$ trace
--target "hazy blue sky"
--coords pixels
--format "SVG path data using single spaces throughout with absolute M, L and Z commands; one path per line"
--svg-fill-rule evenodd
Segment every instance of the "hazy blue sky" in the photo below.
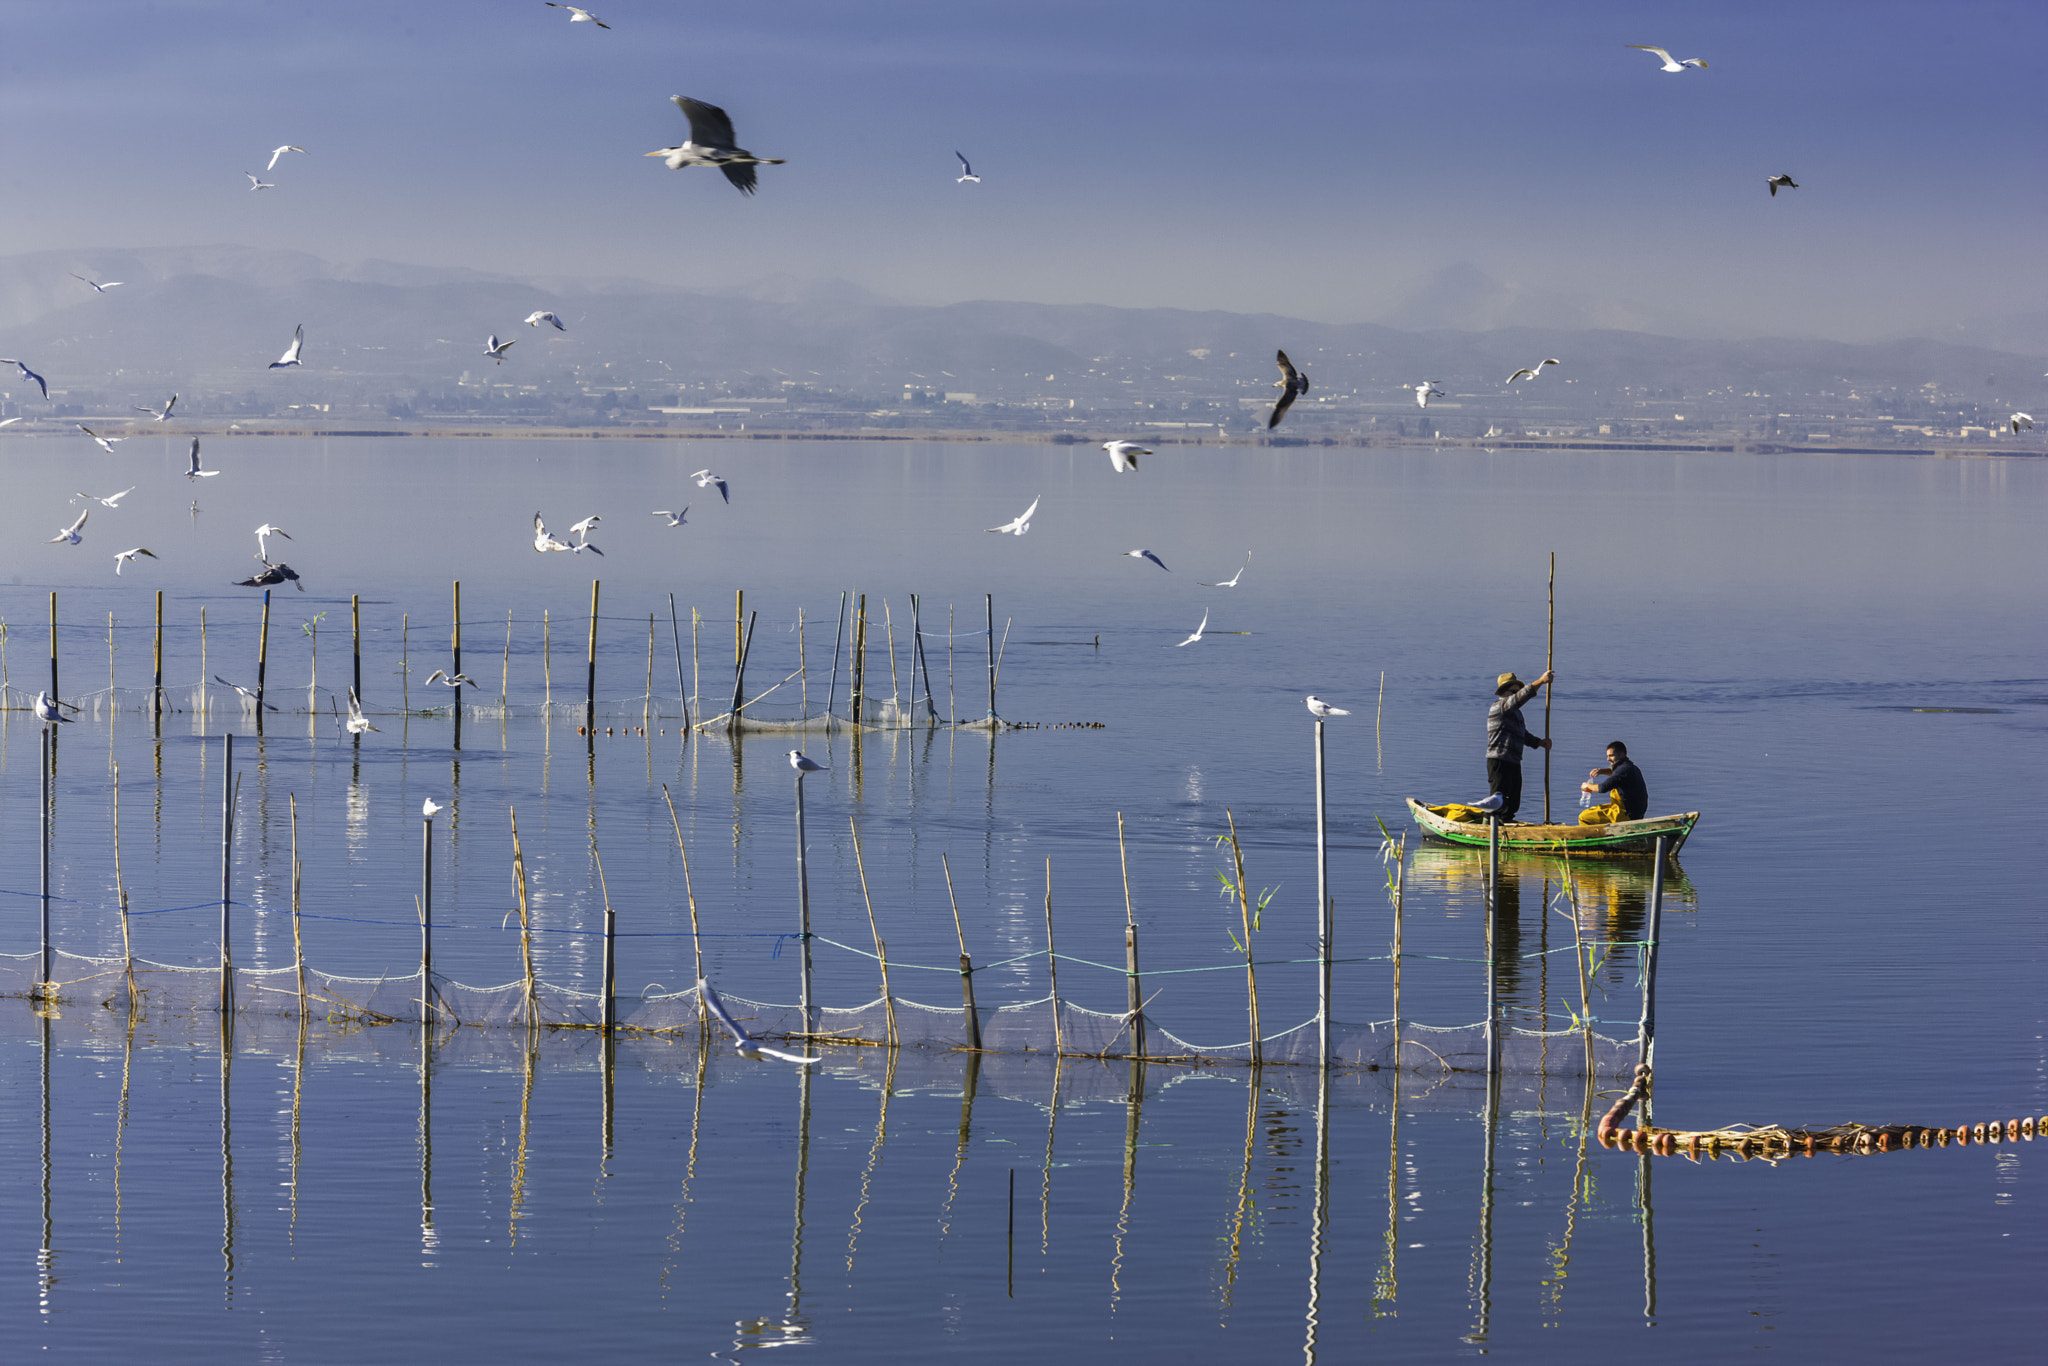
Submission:
M 1008 6 L 899 0 L 598 0 L 602 31 L 533 0 L 160 3 L 0 0 L 1 252 L 228 243 L 531 274 L 622 276 L 724 286 L 775 273 L 846 277 L 891 296 L 926 302 L 996 298 L 1271 311 L 1343 322 L 1376 318 L 1443 266 L 1466 260 L 1511 285 L 1620 302 L 1660 329 L 1872 338 L 2048 306 L 2040 96 L 2048 6 L 2016 2 L 1398 4 L 1036 0 Z M 671 172 L 640 153 L 683 139 L 678 92 L 727 107 L 744 146 L 791 163 L 766 169 L 751 201 L 710 171 Z M 268 175 L 280 188 L 252 195 L 243 177 L 283 141 L 310 148 Z M 1669 76 L 1627 43 L 1661 44 L 1712 67 Z M 954 147 L 973 157 L 984 184 L 955 185 Z M 1770 199 L 1763 179 L 1782 170 L 1803 187 Z

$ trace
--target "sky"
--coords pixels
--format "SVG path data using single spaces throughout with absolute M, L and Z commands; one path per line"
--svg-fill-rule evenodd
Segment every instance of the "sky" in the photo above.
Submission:
M 610 278 L 723 289 L 774 276 L 842 278 L 908 303 L 993 299 L 1267 312 L 1334 322 L 1379 321 L 1445 269 L 1466 263 L 1514 289 L 1588 301 L 1596 316 L 1680 335 L 1787 335 L 1869 341 L 2048 308 L 2040 73 L 2048 48 L 2048 6 L 2012 0 L 1530 4 L 1040 0 L 1011 5 L 843 0 L 601 0 L 602 30 L 534 0 L 162 3 L 0 0 L 1 254 L 226 243 L 532 276 Z M 683 140 L 677 93 L 726 107 L 743 146 L 789 163 L 765 168 L 751 200 L 706 169 L 672 172 L 641 153 Z M 1628 43 L 1658 44 L 1711 65 L 1672 76 Z M 266 176 L 278 188 L 252 194 L 245 179 L 285 142 L 306 146 Z M 983 183 L 956 184 L 955 148 L 971 157 Z M 1769 197 L 1765 177 L 1788 172 L 1801 188 Z

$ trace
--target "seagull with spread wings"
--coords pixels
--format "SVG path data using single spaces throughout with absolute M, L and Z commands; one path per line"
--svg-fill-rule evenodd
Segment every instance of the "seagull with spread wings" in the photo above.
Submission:
M 1138 456 L 1155 454 L 1152 450 L 1127 440 L 1116 440 L 1103 443 L 1102 448 L 1108 453 L 1114 472 L 1134 472 L 1138 470 Z
M 1008 534 L 1021 537 L 1029 531 L 1031 521 L 1042 499 L 1035 497 L 1033 502 L 1020 516 L 1005 524 L 984 530 L 997 534 Z
M 1243 572 L 1248 568 L 1252 553 L 1248 549 L 1246 562 L 1234 576 L 1229 580 L 1212 583 L 1202 583 L 1197 586 L 1212 588 L 1236 588 Z
M 83 424 L 75 424 L 78 429 L 89 437 L 104 451 L 109 454 L 114 454 L 113 444 L 128 438 L 109 438 L 101 437 Z
M 500 342 L 494 333 L 488 337 L 486 355 L 499 364 L 503 362 L 505 355 L 516 342 L 512 341 Z
M 762 164 L 783 164 L 785 159 L 760 157 L 737 146 L 731 120 L 723 109 L 688 97 L 675 96 L 671 99 L 685 114 L 691 125 L 690 137 L 683 143 L 644 154 L 664 158 L 668 169 L 677 170 L 696 165 L 717 166 L 732 184 L 743 193 L 750 195 L 756 191 L 756 166 Z
M 102 496 L 81 492 L 75 496 L 96 502 L 110 509 L 117 509 L 122 498 L 134 491 L 134 485 L 115 494 Z
M 130 562 L 142 556 L 157 558 L 154 552 L 146 548 L 138 547 L 115 554 L 115 560 L 117 576 L 121 574 L 125 563 Z
M 530 326 L 538 327 L 544 324 L 552 325 L 555 329 L 566 331 L 565 326 L 554 312 L 542 310 L 531 313 L 524 321 Z
M 1775 197 L 1780 188 L 1794 189 L 1801 188 L 1789 175 L 1779 174 L 1767 177 L 1767 183 L 1771 197 Z
M 686 505 L 681 511 L 661 510 L 655 510 L 651 515 L 667 517 L 669 527 L 679 527 L 686 524 L 686 516 L 690 506 Z
M 66 528 L 60 530 L 57 535 L 51 537 L 47 543 L 64 543 L 75 545 L 82 544 L 81 532 L 90 514 L 90 508 L 86 508 L 77 519 Z
M 37 384 L 44 398 L 48 398 L 47 383 L 44 377 L 31 369 L 23 362 L 17 359 L 9 358 L 0 358 L 0 364 L 12 364 L 17 366 L 22 377 Z
M 303 154 L 309 154 L 305 148 L 294 145 L 283 145 L 274 149 L 270 156 L 266 169 L 266 173 L 274 169 L 284 154 L 288 152 L 295 152 Z
M 1547 358 L 1530 367 L 1520 368 L 1511 375 L 1506 382 L 1511 385 L 1519 379 L 1527 378 L 1531 380 L 1539 376 L 1544 367 L 1562 364 L 1560 360 L 1553 358 Z
M 162 422 L 167 420 L 179 399 L 179 395 L 174 393 L 170 398 L 161 408 L 143 407 L 131 405 L 136 411 L 150 414 L 155 421 Z
M 956 150 L 955 154 L 961 165 L 962 174 L 956 179 L 956 183 L 980 183 L 981 178 L 973 172 L 971 165 L 966 157 Z
M 544 0 L 548 7 L 564 9 L 569 12 L 571 23 L 590 23 L 599 28 L 610 30 L 610 26 L 590 12 L 571 4 L 559 3 L 555 0 Z
M 278 361 L 271 363 L 268 368 L 279 368 L 302 365 L 303 335 L 303 324 L 295 328 L 294 340 Z
M 1661 59 L 1661 70 L 1668 73 L 1679 73 L 1688 67 L 1707 68 L 1708 64 L 1705 60 L 1696 58 L 1680 60 L 1674 59 L 1671 53 L 1660 47 L 1647 45 L 1629 44 L 1630 48 L 1650 52 Z
M 1180 648 L 1202 640 L 1206 627 L 1208 613 L 1206 609 L 1202 620 L 1193 634 L 1177 644 Z
M 259 176 L 254 173 L 245 173 L 246 177 L 251 181 L 250 190 L 254 192 L 276 187 L 275 183 L 262 181 Z
M 692 476 L 700 488 L 716 487 L 724 501 L 729 504 L 730 500 L 729 490 L 727 481 L 707 468 L 695 472 Z
M 217 675 L 213 675 L 215 681 L 235 692 L 244 700 L 253 703 L 258 703 L 259 699 L 254 690 L 232 683 Z M 262 702 L 261 706 L 270 710 L 279 710 L 275 705 Z
M 125 282 L 115 281 L 97 282 L 87 277 L 70 271 L 72 277 L 88 284 L 95 292 L 103 294 L 106 290 L 120 285 Z
M 1309 391 L 1310 383 L 1307 377 L 1299 372 L 1290 361 L 1283 349 L 1277 352 L 1277 363 L 1283 378 L 1274 382 L 1274 386 L 1284 391 L 1276 402 L 1267 424 L 1269 430 L 1277 426 L 1297 397 Z
M 353 688 L 348 689 L 349 716 L 345 726 L 351 735 L 359 735 L 366 731 L 378 731 L 379 728 L 370 723 Z
M 220 471 L 202 469 L 200 453 L 201 446 L 200 437 L 192 437 L 188 458 L 189 464 L 186 474 L 188 481 L 203 477 L 215 477 Z M 195 501 L 194 510 L 196 515 L 197 506 Z
M 741 1056 L 754 1061 L 767 1057 L 809 1067 L 821 1062 L 821 1058 L 804 1056 L 764 1046 L 754 1039 L 733 1017 L 707 980 L 699 979 L 697 986 L 702 1001 L 710 1012 L 730 1035 L 736 1049 Z
M 1429 398 L 1445 396 L 1443 392 L 1435 388 L 1437 381 L 1427 381 L 1409 386 L 1414 392 L 1418 407 L 1427 408 Z
M 1121 553 L 1123 557 L 1142 559 L 1152 562 L 1163 570 L 1168 570 L 1160 558 L 1152 550 L 1140 548 Z

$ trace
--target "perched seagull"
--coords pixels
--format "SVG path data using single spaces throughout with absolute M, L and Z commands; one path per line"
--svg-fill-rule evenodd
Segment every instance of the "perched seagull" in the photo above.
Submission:
M 1490 814 L 1499 810 L 1504 803 L 1504 793 L 1494 793 L 1483 799 L 1469 804 L 1476 810 Z
M 1115 472 L 1136 472 L 1138 468 L 1137 456 L 1154 454 L 1152 450 L 1127 440 L 1116 440 L 1103 443 L 1102 448 L 1107 452 Z
M 1215 583 L 1202 583 L 1198 586 L 1214 588 L 1235 588 L 1242 574 L 1248 566 L 1252 554 L 1248 549 L 1246 562 L 1232 579 Z
M 1781 187 L 1791 189 L 1801 188 L 1793 181 L 1789 175 L 1780 174 L 1767 177 L 1767 183 L 1771 195 L 1773 198 Z
M 1430 397 L 1440 397 L 1445 396 L 1442 391 L 1438 390 L 1433 387 L 1438 381 L 1427 381 L 1409 387 L 1413 389 L 1418 407 L 1426 408 Z
M 369 722 L 352 687 L 348 692 L 349 714 L 346 726 L 350 734 L 358 735 L 366 731 L 375 731 L 380 730 Z
M 819 771 L 829 771 L 826 767 L 803 755 L 800 750 L 792 750 L 787 752 L 791 767 L 801 775 Z
M 1020 516 L 1001 526 L 985 529 L 989 532 L 999 534 L 1009 534 L 1021 537 L 1029 531 L 1031 520 L 1041 500 L 1040 498 L 1034 498 L 1034 502 Z
M 0 358 L 0 364 L 13 364 L 17 366 L 22 377 L 37 384 L 44 398 L 47 399 L 47 384 L 44 377 L 30 369 L 25 363 L 17 359 L 7 358 Z
M 528 316 L 524 321 L 530 326 L 538 327 L 544 323 L 550 324 L 558 330 L 567 330 L 556 314 L 550 311 L 536 311 Z
M 301 355 L 303 347 L 303 324 L 296 326 L 294 340 L 279 360 L 270 364 L 269 368 L 280 368 L 290 366 L 298 366 L 302 364 Z
M 92 501 L 97 502 L 108 508 L 118 508 L 120 500 L 130 493 L 134 491 L 134 485 L 115 494 L 106 496 L 99 496 L 81 492 L 76 496 Z
M 299 582 L 299 575 L 288 564 L 280 563 L 272 564 L 266 560 L 264 570 L 248 579 L 235 582 L 235 586 L 268 587 L 291 581 L 300 593 L 304 591 L 303 584 Z
M 294 145 L 282 145 L 273 150 L 266 168 L 266 172 L 273 170 L 283 155 L 288 152 L 297 152 L 303 154 L 309 154 L 305 148 Z
M 75 424 L 79 430 L 87 435 L 104 451 L 114 455 L 113 444 L 128 438 L 104 438 L 95 433 L 83 424 Z
M 118 286 L 125 282 L 113 281 L 103 283 L 94 281 L 84 276 L 71 272 L 72 277 L 80 280 L 86 283 L 98 293 L 103 293 L 108 289 Z
M 463 674 L 458 672 L 452 676 L 440 670 L 436 670 L 424 681 L 430 685 L 438 681 L 452 689 L 458 689 L 463 686 L 477 686 L 474 681 Z
M 560 551 L 569 551 L 573 548 L 567 543 L 554 538 L 545 526 L 540 513 L 536 512 L 534 519 L 534 547 L 537 552 Z
M 1121 553 L 1123 557 L 1140 558 L 1147 560 L 1157 565 L 1163 570 L 1167 569 L 1162 560 L 1152 551 L 1140 548 Z
M 65 724 L 72 723 L 72 719 L 62 715 L 57 703 L 51 700 L 45 692 L 39 691 L 33 703 L 33 711 L 38 720 L 47 724 Z
M 139 547 L 117 553 L 115 559 L 117 575 L 121 574 L 124 564 L 142 556 L 157 558 L 154 552 L 146 548 Z
M 200 438 L 193 436 L 189 453 L 189 467 L 186 473 L 188 481 L 203 477 L 215 477 L 220 471 L 211 471 L 200 468 Z M 197 509 L 196 500 L 192 508 L 196 515 Z
M 783 164 L 785 159 L 759 157 L 735 145 L 733 128 L 729 116 L 720 108 L 680 95 L 671 99 L 687 116 L 691 127 L 690 138 L 680 145 L 663 148 L 644 155 L 663 157 L 668 168 L 677 170 L 696 165 L 717 166 L 737 189 L 750 196 L 756 189 L 756 164 Z
M 1178 644 L 1179 648 L 1201 641 L 1205 632 L 1208 613 L 1205 609 L 1204 617 L 1195 632 Z
M 587 540 L 589 533 L 601 520 L 600 516 L 594 514 L 572 525 L 569 529 L 571 534 Z
M 732 1017 L 715 991 L 706 980 L 700 979 L 697 984 L 700 996 L 707 1008 L 732 1037 L 736 1049 L 741 1056 L 753 1061 L 769 1057 L 805 1066 L 816 1065 L 822 1058 L 803 1056 L 763 1046 L 751 1037 Z
M 1657 46 L 1630 44 L 1630 48 L 1650 52 L 1661 59 L 1661 70 L 1670 73 L 1679 73 L 1688 67 L 1707 68 L 1708 64 L 1705 60 L 1696 58 L 1677 60 L 1666 50 Z
M 727 480 L 707 469 L 696 471 L 692 476 L 699 487 L 716 487 L 726 503 L 730 502 Z
M 161 409 L 146 407 L 134 407 L 134 410 L 151 414 L 154 420 L 160 422 L 167 420 L 179 397 L 175 392 Z
M 494 359 L 497 363 L 502 364 L 505 355 L 511 346 L 515 345 L 516 341 L 501 341 L 492 333 L 487 340 L 487 350 L 484 354 Z
M 1307 707 L 1313 715 L 1320 719 L 1335 716 L 1346 716 L 1351 714 L 1348 710 L 1335 707 L 1310 694 L 1305 700 Z
M 250 189 L 253 192 L 276 187 L 275 183 L 262 181 L 255 173 L 244 173 L 251 182 Z
M 2012 434 L 2017 434 L 2023 430 L 2031 429 L 2034 421 L 2029 414 L 2022 412 L 2014 412 L 2009 419 L 2009 423 Z
M 438 813 L 447 808 L 442 804 L 437 803 L 430 796 L 423 801 L 422 814 L 424 818 L 430 820 Z
M 1506 382 L 1510 385 L 1519 379 L 1526 377 L 1532 380 L 1540 375 L 1544 366 L 1561 365 L 1561 360 L 1550 358 L 1538 362 L 1535 366 L 1522 368 L 1513 373 Z
M 214 680 L 235 692 L 243 699 L 253 702 L 258 701 L 257 694 L 252 690 L 236 684 L 215 675 Z M 277 710 L 276 705 L 265 703 L 260 704 L 271 710 Z
M 598 28 L 609 29 L 610 25 L 605 23 L 590 12 L 574 5 L 559 3 L 554 0 L 544 0 L 548 7 L 559 8 L 569 11 L 571 24 L 586 22 L 594 24 Z
M 91 513 L 88 507 L 70 526 L 59 531 L 57 535 L 49 539 L 48 543 L 65 543 L 77 545 L 82 543 L 81 531 Z
M 1307 377 L 1299 373 L 1289 360 L 1283 349 L 1277 352 L 1277 363 L 1283 378 L 1274 382 L 1274 387 L 1282 388 L 1283 392 L 1276 402 L 1267 424 L 1269 430 L 1277 426 L 1297 397 L 1310 389 L 1310 383 Z
M 661 516 L 669 518 L 668 527 L 678 527 L 686 524 L 686 515 L 689 509 L 687 504 L 684 509 L 677 511 L 660 510 L 654 511 L 652 515 Z
M 972 171 L 972 167 L 965 156 L 956 150 L 955 154 L 962 166 L 962 174 L 957 178 L 956 183 L 980 183 L 981 178 Z
M 267 541 L 269 537 L 275 536 L 287 539 L 293 539 L 282 528 L 273 524 L 265 523 L 253 531 L 259 541 L 259 554 L 255 557 L 266 564 L 269 563 L 267 553 Z

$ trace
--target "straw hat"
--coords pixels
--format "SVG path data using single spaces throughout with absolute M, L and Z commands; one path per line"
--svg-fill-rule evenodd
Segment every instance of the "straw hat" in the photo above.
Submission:
M 1525 685 L 1512 670 L 1501 674 L 1497 677 L 1496 696 L 1512 691 L 1521 690 Z

